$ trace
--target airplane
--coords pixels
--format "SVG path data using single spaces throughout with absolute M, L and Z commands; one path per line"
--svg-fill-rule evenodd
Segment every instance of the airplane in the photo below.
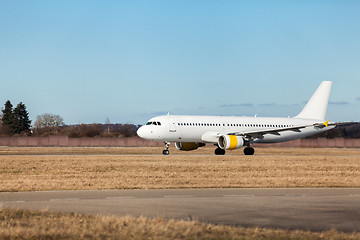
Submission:
M 292 118 L 268 117 L 209 116 L 165 115 L 155 117 L 150 119 L 146 124 L 137 130 L 137 135 L 144 139 L 164 142 L 165 148 L 162 153 L 168 156 L 170 143 L 174 142 L 175 146 L 178 150 L 187 151 L 195 150 L 208 144 L 213 144 L 218 147 L 215 150 L 215 155 L 224 155 L 226 150 L 232 150 L 244 147 L 244 155 L 253 155 L 255 151 L 251 146 L 255 143 L 274 143 L 288 141 L 306 137 L 329 130 L 337 126 L 335 124 L 325 120 L 329 98 L 332 85 L 332 81 L 323 81 L 312 96 L 303 109 L 298 115 Z

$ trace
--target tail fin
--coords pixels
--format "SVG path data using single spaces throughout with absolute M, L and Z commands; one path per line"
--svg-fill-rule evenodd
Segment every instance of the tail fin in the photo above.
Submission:
M 325 120 L 327 109 L 330 94 L 332 83 L 332 81 L 323 81 L 317 89 L 304 108 L 295 118 L 312 119 L 323 121 Z

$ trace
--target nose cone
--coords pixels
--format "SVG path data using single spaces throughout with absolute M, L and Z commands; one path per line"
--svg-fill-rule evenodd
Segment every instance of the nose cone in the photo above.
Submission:
M 149 136 L 148 136 L 149 134 L 145 126 L 140 127 L 137 131 L 137 135 L 141 138 L 147 139 Z

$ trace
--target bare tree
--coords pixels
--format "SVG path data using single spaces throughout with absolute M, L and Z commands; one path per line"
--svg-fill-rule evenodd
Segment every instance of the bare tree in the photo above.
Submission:
M 63 118 L 59 115 L 57 115 L 49 113 L 44 113 L 46 114 L 39 115 L 38 114 L 37 119 L 34 125 L 35 128 L 42 128 L 55 127 L 59 127 L 64 125 Z
M 110 127 L 111 123 L 109 117 L 107 117 L 105 123 L 107 130 L 108 135 L 110 132 Z

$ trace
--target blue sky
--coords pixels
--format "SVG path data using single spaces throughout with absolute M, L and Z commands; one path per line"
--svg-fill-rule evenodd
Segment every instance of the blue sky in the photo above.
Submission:
M 42 113 L 61 114 L 66 124 L 104 122 L 109 118 L 112 123 L 143 123 L 151 117 L 169 112 L 173 114 L 272 116 L 284 117 L 297 115 L 323 79 L 334 82 L 327 117 L 332 121 L 360 121 L 360 1 L 256 1 L 182 0 L 176 1 L 162 0 L 106 1 L 80 0 L 50 1 L 0 0 L 0 103 L 3 107 L 8 99 L 15 105 L 21 101 L 26 104 L 32 120 Z

